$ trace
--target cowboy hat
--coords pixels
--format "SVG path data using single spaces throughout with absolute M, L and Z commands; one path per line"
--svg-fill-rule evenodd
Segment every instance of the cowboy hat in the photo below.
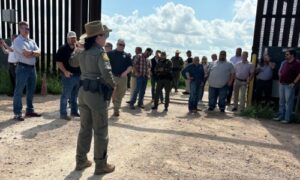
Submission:
M 85 24 L 85 29 L 86 33 L 80 36 L 80 39 L 84 39 L 88 38 L 101 34 L 106 34 L 107 32 L 107 34 L 112 31 L 112 30 L 107 27 L 106 25 L 102 25 L 101 21 L 99 20 L 95 21 L 89 22 Z

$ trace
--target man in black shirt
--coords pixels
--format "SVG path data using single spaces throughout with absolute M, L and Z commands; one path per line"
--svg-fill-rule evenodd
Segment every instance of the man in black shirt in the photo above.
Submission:
M 71 57 L 71 55 L 75 49 L 77 40 L 76 33 L 72 31 L 70 31 L 67 35 L 67 44 L 64 45 L 59 48 L 55 57 L 55 60 L 60 73 L 61 80 L 62 86 L 62 92 L 60 100 L 60 118 L 66 120 L 71 120 L 71 117 L 67 115 L 67 103 L 69 99 L 69 101 L 71 108 L 71 116 L 79 117 L 77 100 L 79 87 L 80 73 L 80 68 L 75 68 L 70 66 L 69 61 Z
M 115 86 L 113 95 L 112 100 L 114 107 L 114 116 L 119 116 L 119 111 L 121 104 L 123 96 L 124 97 L 127 87 L 127 74 L 131 72 L 132 68 L 132 63 L 130 55 L 128 53 L 124 52 L 125 45 L 125 41 L 123 39 L 119 39 L 117 43 L 117 48 L 114 50 L 109 52 L 108 55 L 111 65 L 113 77 L 115 82 Z

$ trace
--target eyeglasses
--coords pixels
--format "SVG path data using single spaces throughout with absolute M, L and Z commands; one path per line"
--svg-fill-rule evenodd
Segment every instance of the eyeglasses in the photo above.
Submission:
M 126 47 L 125 46 L 125 44 L 118 44 L 118 46 Z

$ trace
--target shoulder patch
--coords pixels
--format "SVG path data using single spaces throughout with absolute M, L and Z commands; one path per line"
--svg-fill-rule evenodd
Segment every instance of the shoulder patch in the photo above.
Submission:
M 107 53 L 102 53 L 102 57 L 105 62 L 108 62 L 109 61 L 109 57 L 108 57 Z

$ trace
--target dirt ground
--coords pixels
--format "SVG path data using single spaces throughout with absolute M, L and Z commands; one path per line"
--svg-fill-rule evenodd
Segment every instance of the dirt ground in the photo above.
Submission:
M 36 96 L 34 103 L 36 111 L 44 115 L 40 118 L 25 119 L 24 123 L 12 120 L 12 97 L 0 96 L 0 180 L 23 179 L 47 179 L 51 180 L 62 179 L 150 179 L 249 179 L 300 179 L 300 124 L 294 124 L 285 125 L 269 120 L 262 120 L 241 118 L 228 111 L 222 115 L 218 110 L 210 113 L 202 111 L 197 115 L 187 115 L 187 96 L 173 93 L 168 113 L 163 113 L 163 105 L 160 105 L 157 112 L 151 112 L 149 92 L 145 98 L 146 108 L 142 109 L 130 110 L 125 102 L 129 97 L 126 95 L 119 119 L 111 116 L 113 110 L 109 109 L 109 156 L 108 161 L 116 165 L 116 172 L 103 176 L 93 176 L 94 165 L 82 172 L 74 172 L 76 144 L 79 127 L 79 117 L 68 121 L 59 120 L 59 96 Z M 89 159 L 93 160 L 93 146 L 89 154 Z M 206 108 L 204 102 L 203 110 Z

